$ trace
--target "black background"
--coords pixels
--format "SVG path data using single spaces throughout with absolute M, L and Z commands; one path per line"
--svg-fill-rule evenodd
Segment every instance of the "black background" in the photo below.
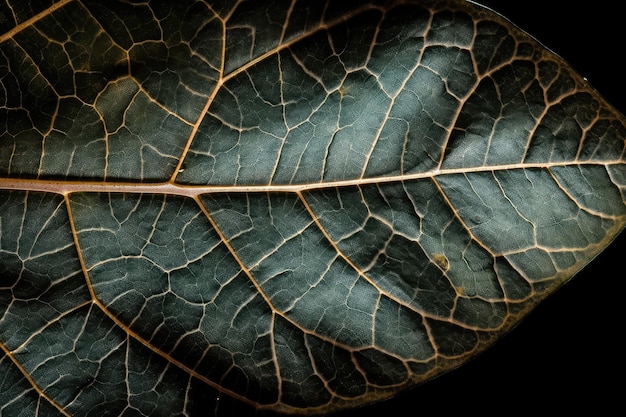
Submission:
M 540 305 L 510 333 L 486 352 L 463 366 L 391 400 L 337 415 L 346 416 L 384 415 L 391 416 L 449 416 L 474 413 L 481 416 L 554 415 L 564 416 L 572 413 L 597 416 L 623 415 L 626 402 L 624 386 L 626 346 L 621 338 L 624 329 L 623 318 L 625 270 L 621 257 L 626 255 L 626 234 L 622 233 L 609 247 L 581 272 Z M 498 12 L 532 35 L 548 48 L 562 57 L 597 90 L 622 113 L 626 113 L 626 70 L 622 58 L 626 51 L 626 20 L 618 8 L 619 2 L 600 0 L 581 3 L 557 0 L 484 0 L 480 2 Z

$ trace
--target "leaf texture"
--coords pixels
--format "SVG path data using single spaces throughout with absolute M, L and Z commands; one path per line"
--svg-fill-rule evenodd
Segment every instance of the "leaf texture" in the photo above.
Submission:
M 305 414 L 332 412 L 387 398 L 453 368 L 483 351 L 604 249 L 626 225 L 625 119 L 561 59 L 493 12 L 466 1 L 375 1 L 369 2 L 247 1 L 105 2 L 67 0 L 55 2 L 4 2 L 0 7 L 0 376 L 0 413 L 10 415 L 116 415 L 205 415 L 207 409 L 249 415 L 262 411 Z

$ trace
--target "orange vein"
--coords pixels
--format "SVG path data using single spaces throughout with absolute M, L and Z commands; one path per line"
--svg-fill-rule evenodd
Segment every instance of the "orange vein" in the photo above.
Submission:
M 61 0 L 54 4 L 45 10 L 39 13 L 27 20 L 19 24 L 5 33 L 0 35 L 0 43 L 2 43 L 9 39 L 13 38 L 17 34 L 26 28 L 31 26 L 40 20 L 58 10 L 74 0 Z
M 11 351 L 0 341 L 0 351 L 3 351 L 5 354 L 11 361 L 19 370 L 22 375 L 31 385 L 36 392 L 63 415 L 69 417 L 71 417 L 69 413 L 63 409 L 63 407 L 46 394 L 39 386 L 36 382 L 17 360 Z

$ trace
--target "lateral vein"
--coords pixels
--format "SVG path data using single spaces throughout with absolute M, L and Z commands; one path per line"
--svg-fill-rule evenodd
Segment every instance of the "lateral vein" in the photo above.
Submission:
M 26 28 L 31 26 L 40 20 L 56 11 L 57 10 L 74 1 L 75 0 L 61 0 L 27 20 L 23 22 L 16 25 L 16 26 L 5 33 L 0 35 L 0 43 L 2 43 L 9 39 L 13 38 L 17 34 Z

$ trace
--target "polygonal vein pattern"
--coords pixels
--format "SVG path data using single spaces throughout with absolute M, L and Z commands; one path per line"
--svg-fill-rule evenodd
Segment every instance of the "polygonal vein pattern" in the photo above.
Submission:
M 211 411 L 252 416 L 257 409 L 308 414 L 331 412 L 385 398 L 454 367 L 485 349 L 601 251 L 626 224 L 626 121 L 559 58 L 501 18 L 478 6 L 455 0 L 345 2 L 300 0 L 135 2 L 62 0 L 57 2 L 0 1 L 0 376 L 0 414 L 91 415 L 103 409 L 112 415 L 195 415 Z

